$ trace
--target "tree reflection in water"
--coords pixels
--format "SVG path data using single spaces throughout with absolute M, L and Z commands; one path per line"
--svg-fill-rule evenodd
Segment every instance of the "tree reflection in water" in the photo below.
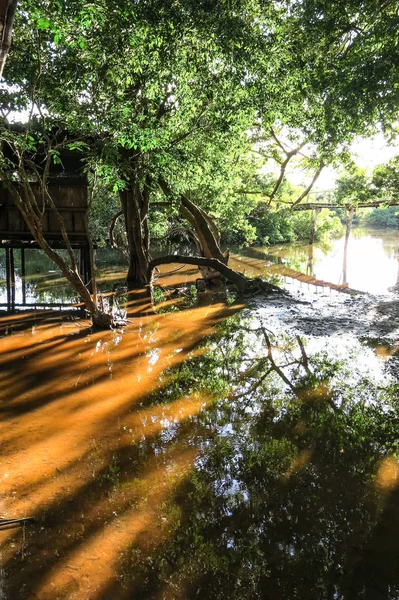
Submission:
M 364 359 L 360 345 L 345 364 L 325 351 L 308 352 L 300 338 L 274 337 L 263 324 L 237 316 L 220 325 L 218 335 L 190 360 L 166 372 L 161 388 L 148 399 L 149 404 L 160 404 L 205 391 L 216 399 L 213 405 L 195 417 L 193 422 L 165 428 L 154 451 L 162 453 L 165 442 L 181 441 L 185 428 L 190 427 L 187 445 L 193 444 L 202 450 L 191 476 L 161 507 L 160 528 L 167 521 L 169 530 L 161 546 L 151 548 L 150 542 L 125 553 L 122 579 L 127 587 L 134 583 L 135 597 L 158 598 L 372 599 L 393 599 L 399 597 L 398 543 L 399 523 L 399 470 L 397 461 L 399 420 L 397 386 L 391 379 L 367 375 L 367 369 L 359 367 Z

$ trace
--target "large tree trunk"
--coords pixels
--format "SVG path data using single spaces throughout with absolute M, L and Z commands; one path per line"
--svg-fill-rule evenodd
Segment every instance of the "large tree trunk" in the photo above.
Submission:
M 184 194 L 183 193 L 180 197 L 180 215 L 189 222 L 192 227 L 193 238 L 196 244 L 198 253 L 201 257 L 215 259 L 221 263 L 227 265 L 228 261 L 228 252 L 223 254 L 219 245 L 220 239 L 217 227 L 211 217 Z M 207 266 L 204 262 L 198 264 L 199 268 L 204 279 L 214 279 L 220 276 L 220 272 L 212 268 L 209 262 Z M 167 197 L 171 197 L 172 193 L 167 183 L 161 179 L 160 186 Z
M 142 193 L 138 182 L 131 182 L 128 188 L 120 192 L 120 198 L 125 221 L 129 252 L 129 267 L 127 277 L 127 283 L 129 288 L 140 287 L 149 283 L 148 275 L 149 253 L 148 209 L 149 193 L 147 184 Z
M 225 264 L 228 263 L 220 248 L 219 243 L 219 237 L 216 226 L 210 217 L 206 213 L 190 200 L 186 196 L 181 196 L 181 215 L 189 221 L 193 228 L 201 244 L 204 257 L 214 258 Z
M 227 265 L 228 261 L 228 253 L 223 254 L 219 245 L 219 234 L 216 225 L 209 215 L 185 196 L 181 196 L 181 201 L 180 214 L 191 224 L 197 240 L 197 250 L 202 257 L 216 259 L 221 263 Z M 209 265 L 198 265 L 203 278 L 211 281 L 220 278 L 220 271 L 216 270 Z

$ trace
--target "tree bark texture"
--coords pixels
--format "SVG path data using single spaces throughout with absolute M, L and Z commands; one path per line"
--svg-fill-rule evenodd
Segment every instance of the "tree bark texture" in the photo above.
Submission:
M 214 258 L 226 264 L 226 259 L 221 250 L 219 244 L 219 237 L 216 226 L 209 216 L 195 204 L 185 196 L 181 196 L 181 215 L 189 221 L 193 228 L 199 240 L 205 257 Z
M 149 253 L 148 209 L 149 193 L 147 185 L 142 193 L 140 189 L 139 183 L 132 182 L 127 189 L 121 191 L 120 194 L 121 205 L 124 216 L 129 250 L 129 267 L 127 277 L 127 282 L 129 286 L 138 287 L 149 283 L 148 275 Z
M 219 246 L 220 238 L 217 227 L 212 218 L 203 210 L 183 193 L 180 197 L 180 215 L 189 222 L 193 230 L 193 235 L 197 248 L 198 253 L 206 258 L 214 258 L 224 264 L 228 264 L 228 253 L 223 254 Z M 204 278 L 213 278 L 216 274 L 210 267 L 201 265 L 200 269 Z M 167 197 L 171 197 L 172 193 L 168 185 L 165 180 L 160 180 L 159 184 L 162 190 Z
M 197 246 L 197 251 L 205 258 L 217 259 L 220 263 L 227 265 L 228 259 L 228 252 L 225 256 L 221 250 L 219 244 L 219 234 L 216 225 L 209 215 L 194 203 L 186 197 L 182 195 L 181 200 L 180 214 L 192 225 L 195 237 L 198 241 Z M 199 266 L 203 279 L 214 280 L 221 271 L 213 269 L 211 265 L 205 265 L 205 263 Z

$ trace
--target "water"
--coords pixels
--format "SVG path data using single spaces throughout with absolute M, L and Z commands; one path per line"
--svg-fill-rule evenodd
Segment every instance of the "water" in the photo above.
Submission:
M 383 294 L 388 293 L 390 288 L 398 284 L 399 268 L 399 231 L 385 230 L 369 230 L 361 228 L 353 229 L 348 246 L 345 253 L 345 236 L 312 246 L 304 244 L 284 245 L 261 248 L 253 248 L 239 252 L 241 256 L 236 267 L 245 270 L 248 275 L 259 275 L 260 270 L 265 275 L 269 274 L 280 275 L 285 265 L 297 271 L 324 281 L 336 284 L 345 284 L 352 289 L 377 294 Z M 259 261 L 264 257 L 264 266 L 260 269 Z M 288 286 L 293 283 L 287 280 Z M 251 258 L 255 259 L 252 264 Z
M 21 270 L 20 250 L 14 250 L 15 264 L 15 278 L 16 282 L 15 295 L 16 305 L 29 306 L 52 304 L 58 305 L 79 303 L 79 299 L 57 266 L 46 256 L 44 252 L 36 249 L 25 249 L 25 303 L 23 299 L 23 290 Z M 123 283 L 126 276 L 126 260 L 119 252 L 102 249 L 97 251 L 98 283 L 99 291 L 106 293 L 112 291 L 115 286 Z M 5 252 L 3 249 L 0 253 L 0 306 L 6 306 L 7 297 L 6 290 Z M 67 262 L 69 260 L 65 250 L 58 250 Z M 79 256 L 76 250 L 76 258 L 78 263 Z
M 399 268 L 399 232 L 390 230 L 369 230 L 362 228 L 354 228 L 346 251 L 344 235 L 325 243 L 311 246 L 304 244 L 289 244 L 260 248 L 252 248 L 236 250 L 232 253 L 231 265 L 249 276 L 262 276 L 280 283 L 289 289 L 298 288 L 307 283 L 306 279 L 302 282 L 295 278 L 294 272 L 288 277 L 283 275 L 287 267 L 299 273 L 356 290 L 377 294 L 386 294 L 398 284 Z M 43 253 L 36 250 L 26 250 L 26 303 L 31 305 L 37 303 L 77 303 L 78 299 L 61 275 L 59 271 Z M 126 263 L 120 254 L 99 250 L 97 254 L 99 290 L 106 292 L 123 283 L 126 270 Z M 22 284 L 18 254 L 16 250 L 16 303 L 22 303 Z M 0 303 L 6 303 L 5 270 L 3 256 L 0 256 Z M 163 272 L 169 271 L 169 267 L 162 267 Z
M 304 303 L 285 298 L 259 298 L 251 309 L 229 296 L 196 293 L 192 283 L 198 274 L 191 267 L 168 275 L 171 265 L 158 281 L 164 287 L 155 309 L 139 291 L 127 298 L 128 324 L 123 330 L 92 333 L 88 321 L 28 313 L 0 317 L 1 498 L 0 517 L 34 516 L 37 521 L 22 528 L 0 529 L 1 591 L 4 600 L 64 600 L 247 598 L 288 599 L 396 600 L 399 596 L 398 550 L 399 520 L 399 389 L 399 313 L 389 295 L 382 298 L 320 295 Z M 105 268 L 104 281 L 117 282 L 119 269 Z M 177 283 L 185 283 L 184 291 L 176 294 Z

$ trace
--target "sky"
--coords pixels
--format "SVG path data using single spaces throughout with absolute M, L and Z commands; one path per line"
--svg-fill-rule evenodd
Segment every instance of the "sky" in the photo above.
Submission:
M 399 144 L 388 146 L 383 134 L 378 134 L 370 138 L 357 138 L 351 146 L 351 153 L 356 164 L 361 168 L 371 172 L 377 165 L 387 162 L 399 153 Z M 314 189 L 317 190 L 327 190 L 333 188 L 336 180 L 339 176 L 339 172 L 335 169 L 331 167 L 323 169 L 321 174 Z M 298 179 L 295 175 L 295 180 L 290 178 L 293 183 L 303 183 L 303 175 L 298 174 Z
M 358 167 L 365 170 L 371 174 L 374 168 L 380 164 L 386 163 L 399 153 L 399 139 L 395 144 L 389 145 L 381 132 L 374 136 L 365 138 L 357 137 L 352 144 L 350 148 L 350 152 L 353 160 Z M 286 176 L 289 182 L 295 185 L 302 186 L 307 186 L 311 181 L 314 173 L 307 172 L 298 165 L 298 161 L 292 160 L 289 164 L 286 171 Z M 343 172 L 331 166 L 323 169 L 316 183 L 313 188 L 313 192 L 332 190 L 335 186 L 335 182 Z M 272 171 L 277 175 L 279 174 L 279 167 L 275 161 L 269 160 L 263 167 L 265 173 Z M 288 150 L 295 148 L 295 142 L 290 141 L 288 137 L 280 136 L 280 140 Z M 315 153 L 315 149 L 311 145 L 306 145 L 302 151 L 305 155 L 310 156 Z

